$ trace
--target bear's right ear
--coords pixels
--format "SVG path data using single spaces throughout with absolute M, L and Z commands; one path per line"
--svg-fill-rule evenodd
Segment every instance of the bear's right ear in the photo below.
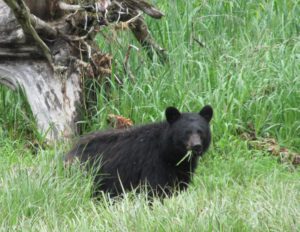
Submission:
M 210 121 L 213 115 L 213 110 L 211 106 L 209 105 L 207 105 L 203 107 L 199 113 L 202 117 L 206 119 L 207 122 L 211 122 Z
M 177 108 L 173 107 L 168 107 L 165 112 L 166 117 L 167 121 L 171 124 L 173 123 L 180 118 L 181 114 Z

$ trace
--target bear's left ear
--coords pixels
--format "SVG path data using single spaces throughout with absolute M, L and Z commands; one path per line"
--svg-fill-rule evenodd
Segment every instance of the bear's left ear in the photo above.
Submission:
M 175 122 L 177 120 L 178 120 L 181 115 L 181 114 L 177 108 L 173 107 L 168 107 L 165 112 L 165 114 L 167 121 L 171 124 Z
M 203 107 L 199 113 L 202 117 L 206 119 L 207 122 L 211 122 L 210 121 L 213 115 L 213 110 L 211 106 L 209 105 L 207 105 Z

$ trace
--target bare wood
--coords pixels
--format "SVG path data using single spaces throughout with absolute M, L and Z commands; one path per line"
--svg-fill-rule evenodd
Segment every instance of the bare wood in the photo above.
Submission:
M 156 53 L 159 57 L 161 62 L 168 62 L 168 57 L 166 51 L 160 46 L 156 43 L 154 39 L 151 35 L 147 25 L 143 17 L 138 11 L 141 11 L 154 18 L 159 19 L 165 15 L 160 11 L 150 4 L 142 0 L 123 0 L 121 4 L 117 3 L 120 1 L 114 1 L 108 8 L 107 20 L 110 22 L 118 21 L 127 23 L 135 37 L 140 43 L 147 51 L 149 57 L 153 59 L 153 53 Z
M 28 45 L 29 46 L 23 46 L 7 47 L 0 47 L 0 57 L 13 58 L 27 59 L 30 58 L 43 58 L 43 54 L 40 51 L 36 46 L 32 46 Z
M 153 18 L 158 19 L 162 18 L 164 15 L 164 14 L 152 5 L 146 2 L 147 1 L 139 0 L 126 0 L 125 3 L 129 7 L 134 8 L 132 9 L 137 8 Z
M 151 59 L 153 56 L 153 52 L 155 52 L 163 63 L 168 61 L 168 57 L 165 50 L 155 42 L 155 41 L 151 35 L 147 26 L 147 25 L 141 15 L 139 18 L 129 24 L 129 26 L 135 37 L 141 44 L 146 50 L 147 48 L 148 55 Z
M 52 57 L 50 51 L 48 47 L 40 37 L 32 25 L 31 22 L 30 12 L 27 6 L 23 1 L 24 0 L 4 0 L 9 7 L 13 10 L 15 16 L 22 27 L 23 31 L 27 34 L 32 36 L 36 43 L 40 48 L 44 54 L 50 64 L 52 64 Z
M 0 83 L 4 84 L 13 89 L 22 88 L 25 92 L 33 113 L 37 120 L 38 126 L 43 133 L 46 133 L 46 137 L 51 141 L 61 138 L 72 136 L 76 130 L 76 125 L 74 122 L 77 118 L 77 104 L 80 104 L 80 97 L 81 91 L 80 80 L 80 75 L 78 75 L 78 70 L 73 72 L 71 75 L 62 81 L 59 76 L 53 75 L 53 71 L 45 61 L 41 61 L 26 59 L 28 60 L 16 60 L 13 62 L 8 61 L 0 62 Z

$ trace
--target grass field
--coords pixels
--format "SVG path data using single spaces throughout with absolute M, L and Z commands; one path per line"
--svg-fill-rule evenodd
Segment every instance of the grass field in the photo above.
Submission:
M 69 174 L 62 169 L 62 157 L 69 145 L 60 144 L 40 150 L 34 155 L 31 143 L 42 138 L 36 131 L 26 103 L 21 95 L 0 87 L 0 231 L 300 231 L 300 170 L 288 162 L 281 163 L 265 149 L 250 146 L 241 134 L 255 132 L 258 138 L 272 137 L 282 146 L 299 153 L 300 149 L 300 0 L 241 1 L 225 0 L 199 1 L 162 0 L 155 3 L 167 14 L 161 21 L 147 19 L 153 35 L 168 51 L 170 63 L 163 65 L 156 58 L 151 62 L 144 51 L 132 51 L 129 63 L 135 82 L 122 73 L 121 66 L 129 43 L 139 46 L 128 31 L 117 33 L 117 37 L 108 44 L 99 37 L 99 43 L 103 50 L 115 56 L 114 70 L 124 81 L 122 88 L 112 79 L 110 83 L 112 87 L 109 96 L 102 89 L 97 93 L 96 114 L 91 120 L 84 119 L 81 123 L 88 131 L 106 127 L 106 118 L 109 113 L 119 114 L 133 119 L 136 124 L 163 120 L 165 106 L 174 105 L 184 111 L 197 111 L 205 104 L 212 104 L 215 114 L 212 122 L 213 142 L 210 150 L 199 164 L 193 183 L 187 191 L 162 202 L 155 200 L 151 210 L 144 196 L 131 194 L 113 204 L 111 198 L 96 202 L 89 198 L 91 181 L 74 168 Z M 205 46 L 201 46 L 195 40 L 201 41 Z

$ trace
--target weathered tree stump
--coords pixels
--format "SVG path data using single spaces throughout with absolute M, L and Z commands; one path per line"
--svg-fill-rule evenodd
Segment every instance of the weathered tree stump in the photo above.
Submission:
M 103 75 L 109 75 L 110 69 L 110 56 L 100 53 L 93 39 L 100 27 L 116 21 L 128 22 L 130 28 L 134 33 L 139 42 L 147 48 L 158 52 L 161 57 L 165 56 L 164 50 L 154 42 L 140 13 L 142 11 L 155 18 L 163 17 L 161 12 L 142 0 L 120 0 L 116 1 L 104 0 L 99 1 L 94 4 L 84 6 L 67 4 L 58 0 L 48 1 L 46 2 L 55 2 L 55 7 L 63 7 L 63 16 L 60 9 L 59 17 L 52 17 L 50 21 L 46 21 L 53 12 L 43 19 L 43 14 L 36 14 L 39 18 L 30 13 L 22 0 L 0 0 L 0 83 L 5 85 L 14 90 L 20 88 L 24 91 L 37 122 L 37 126 L 41 132 L 46 133 L 46 138 L 50 141 L 72 136 L 77 132 L 76 123 L 78 116 L 78 108 L 82 103 L 82 76 L 87 75 L 95 77 Z M 36 1 L 24 0 L 28 3 Z
M 73 66 L 63 73 L 55 72 L 38 47 L 32 44 L 27 39 L 24 33 L 14 15 L 10 9 L 4 2 L 0 0 L 0 83 L 5 85 L 14 90 L 21 87 L 25 93 L 34 116 L 35 116 L 39 130 L 43 133 L 47 133 L 46 138 L 51 141 L 60 138 L 71 136 L 76 132 L 76 123 L 77 112 L 76 105 L 80 103 L 82 89 L 80 84 L 81 78 L 81 72 L 77 67 Z

